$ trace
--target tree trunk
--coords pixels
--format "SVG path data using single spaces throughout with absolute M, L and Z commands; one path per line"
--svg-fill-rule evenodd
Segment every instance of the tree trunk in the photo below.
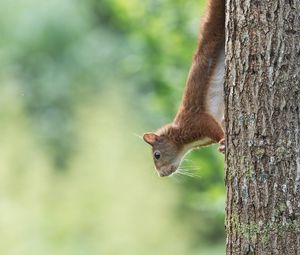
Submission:
M 225 90 L 226 154 L 226 184 L 227 188 L 226 225 L 227 241 L 226 248 L 227 254 L 272 254 L 285 255 L 300 254 L 300 92 L 300 0 L 268 0 L 264 1 L 254 0 L 227 0 L 226 13 L 226 59 Z

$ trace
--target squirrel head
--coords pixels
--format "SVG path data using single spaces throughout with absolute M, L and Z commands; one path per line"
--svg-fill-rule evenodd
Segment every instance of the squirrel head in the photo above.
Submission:
M 161 177 L 168 176 L 176 171 L 180 164 L 182 158 L 181 151 L 180 147 L 173 141 L 167 136 L 163 134 L 161 135 L 154 133 L 145 133 L 143 137 L 144 141 L 152 146 L 152 153 L 155 166 L 158 173 Z

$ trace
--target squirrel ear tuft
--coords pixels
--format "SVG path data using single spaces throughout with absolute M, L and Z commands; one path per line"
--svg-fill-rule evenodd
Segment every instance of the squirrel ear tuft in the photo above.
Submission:
M 155 145 L 153 144 L 158 140 L 159 136 L 153 133 L 145 133 L 143 136 L 144 141 L 151 145 Z

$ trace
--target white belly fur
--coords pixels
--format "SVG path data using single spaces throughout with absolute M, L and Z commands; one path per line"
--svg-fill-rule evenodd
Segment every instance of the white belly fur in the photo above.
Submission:
M 222 119 L 224 114 L 224 93 L 223 89 L 224 77 L 225 66 L 224 64 L 225 58 L 225 54 L 223 50 L 218 59 L 211 82 L 208 92 L 208 96 L 207 100 L 208 104 L 207 106 L 208 108 L 208 112 L 220 122 L 221 122 Z
M 183 150 L 183 154 L 185 154 L 189 152 L 191 150 L 195 148 L 200 147 L 204 145 L 206 145 L 212 141 L 210 138 L 206 137 L 202 139 L 191 143 L 186 145 Z

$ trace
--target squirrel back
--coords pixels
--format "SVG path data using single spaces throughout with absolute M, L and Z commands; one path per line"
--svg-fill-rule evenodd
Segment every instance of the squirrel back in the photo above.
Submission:
M 204 112 L 209 111 L 210 108 L 214 108 L 215 101 L 210 98 L 217 94 L 223 93 L 224 60 L 225 24 L 225 0 L 210 0 L 203 18 L 199 36 L 198 46 L 193 58 L 181 104 L 177 113 L 175 121 L 181 118 L 181 112 L 190 109 L 196 112 Z

